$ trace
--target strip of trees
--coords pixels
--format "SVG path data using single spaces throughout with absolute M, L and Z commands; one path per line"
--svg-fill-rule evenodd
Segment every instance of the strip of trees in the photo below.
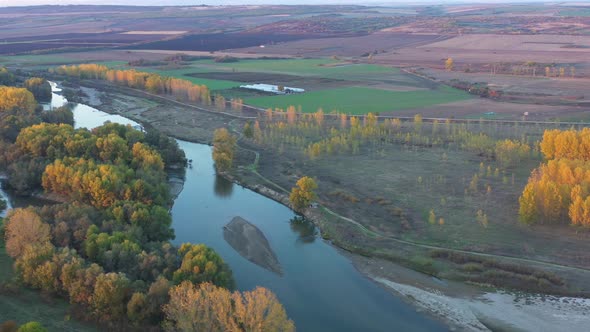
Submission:
M 521 221 L 527 223 L 568 223 L 575 225 L 590 226 L 590 129 L 586 128 L 580 130 L 546 130 L 539 146 L 547 162 L 533 171 L 525 188 L 519 200 L 520 205 L 519 214 Z
M 339 154 L 348 155 L 360 154 L 361 150 L 377 151 L 389 144 L 401 144 L 406 146 L 429 147 L 440 147 L 450 149 L 460 149 L 473 152 L 491 160 L 496 160 L 505 168 L 517 166 L 522 160 L 532 157 L 534 151 L 527 137 L 521 134 L 515 126 L 515 134 L 508 133 L 505 139 L 498 139 L 484 132 L 486 128 L 475 120 L 473 124 L 465 123 L 454 123 L 450 120 L 440 122 L 436 120 L 427 124 L 423 123 L 421 115 L 417 115 L 412 122 L 403 122 L 399 119 L 378 119 L 376 114 L 370 113 L 361 117 L 342 114 L 333 114 L 328 118 L 321 109 L 314 113 L 301 113 L 292 106 L 285 111 L 278 109 L 266 111 L 264 116 L 253 123 L 246 123 L 243 130 L 243 135 L 257 144 L 265 145 L 282 151 L 290 147 L 300 150 L 306 157 L 312 160 L 326 156 Z M 497 128 L 489 127 L 488 130 L 496 135 Z
M 151 93 L 171 95 L 180 100 L 203 103 L 210 106 L 212 102 L 210 90 L 206 85 L 198 85 L 186 80 L 171 77 L 167 77 L 152 73 L 137 71 L 133 69 L 127 70 L 122 70 L 110 69 L 104 65 L 92 64 L 79 64 L 81 65 L 63 66 L 54 69 L 50 69 L 51 72 L 81 79 L 92 79 L 105 80 L 132 88 L 137 89 L 144 90 Z

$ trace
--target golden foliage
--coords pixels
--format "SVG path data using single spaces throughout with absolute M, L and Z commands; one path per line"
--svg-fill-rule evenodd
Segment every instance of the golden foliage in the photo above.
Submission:
M 217 287 L 209 283 L 203 283 L 197 286 L 190 282 L 186 281 L 170 290 L 170 302 L 162 307 L 166 317 L 165 329 L 171 331 L 245 332 L 253 331 L 262 332 L 290 332 L 295 330 L 293 322 L 289 320 L 283 307 L 278 301 L 275 295 L 267 289 L 258 287 L 253 291 L 241 293 L 236 291 L 232 293 L 225 289 Z
M 307 208 L 316 198 L 315 190 L 318 187 L 315 181 L 311 177 L 304 176 L 298 180 L 295 187 L 293 187 L 289 198 L 291 203 L 295 210 L 301 210 Z

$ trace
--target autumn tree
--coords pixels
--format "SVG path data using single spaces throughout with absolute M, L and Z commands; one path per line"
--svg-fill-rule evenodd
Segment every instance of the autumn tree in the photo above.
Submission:
M 170 290 L 170 301 L 163 309 L 166 316 L 165 329 L 171 331 L 202 331 L 223 332 L 227 331 L 244 332 L 258 331 L 263 332 L 290 332 L 295 330 L 293 322 L 289 320 L 283 307 L 278 301 L 273 293 L 263 288 L 258 287 L 254 291 L 241 293 L 236 291 L 232 294 L 228 290 L 217 287 L 209 283 L 204 283 L 197 286 L 186 281 Z
M 217 287 L 210 283 L 204 283 L 197 286 L 188 281 L 185 281 L 170 290 L 170 302 L 163 307 L 166 318 L 165 328 L 169 331 L 209 331 L 213 332 L 236 331 L 240 331 L 239 326 L 232 316 L 232 302 L 231 294 L 228 290 Z
M 48 243 L 50 240 L 50 226 L 42 222 L 38 214 L 31 209 L 13 209 L 7 217 L 5 229 L 6 247 L 6 251 L 11 257 L 15 258 L 20 256 L 27 245 Z
M 235 311 L 234 315 L 236 320 L 244 331 L 279 331 L 284 332 L 291 331 L 295 331 L 294 323 L 287 317 L 285 310 L 274 294 L 270 290 L 261 287 L 257 287 L 252 291 L 248 291 L 241 293 L 235 291 L 232 295 Z
M 126 316 L 126 307 L 130 289 L 130 282 L 124 274 L 118 273 L 108 273 L 99 275 L 96 279 L 96 281 L 90 304 L 94 314 L 99 319 L 107 321 L 118 321 L 122 319 Z
M 232 166 L 235 152 L 237 144 L 236 143 L 236 137 L 229 133 L 229 131 L 225 128 L 215 129 L 213 141 L 213 159 L 215 163 L 215 166 L 218 171 L 228 171 Z
M 220 94 L 216 94 L 214 100 L 215 106 L 218 110 L 223 111 L 226 109 L 226 100 L 224 96 Z
M 251 138 L 254 136 L 254 132 L 252 126 L 250 122 L 246 122 L 244 125 L 243 130 L 242 132 L 245 137 L 250 139 Z
M 42 101 L 47 101 L 51 100 L 52 96 L 51 86 L 48 81 L 43 78 L 34 77 L 26 80 L 24 84 L 25 88 L 29 90 L 37 100 Z
M 515 140 L 506 139 L 501 141 L 497 142 L 495 148 L 495 157 L 504 167 L 511 166 L 518 164 L 520 161 L 528 156 L 530 152 L 530 146 Z
M 450 57 L 445 60 L 445 69 L 448 71 L 452 71 L 454 67 L 454 60 Z
M 302 210 L 308 207 L 316 198 L 315 191 L 318 187 L 315 181 L 310 177 L 304 176 L 297 181 L 296 186 L 292 188 L 289 199 L 295 210 Z
M 186 280 L 196 283 L 211 282 L 218 286 L 228 288 L 234 288 L 232 273 L 229 267 L 217 253 L 212 249 L 203 244 L 196 245 L 185 243 L 179 248 L 178 253 L 181 258 L 181 263 L 180 268 L 173 273 L 173 280 L 176 285 Z

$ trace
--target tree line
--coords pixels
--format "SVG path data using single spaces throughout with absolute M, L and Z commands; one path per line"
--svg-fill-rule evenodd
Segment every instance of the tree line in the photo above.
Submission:
M 311 160 L 335 154 L 359 154 L 363 148 L 373 152 L 379 150 L 388 144 L 400 144 L 408 146 L 440 147 L 470 151 L 492 160 L 496 160 L 504 167 L 513 167 L 536 153 L 537 145 L 525 136 L 508 134 L 504 139 L 498 139 L 484 132 L 481 123 L 474 122 L 478 128 L 472 129 L 468 123 L 454 123 L 449 119 L 443 122 L 436 120 L 427 125 L 423 123 L 421 115 L 416 115 L 412 122 L 403 122 L 399 119 L 378 119 L 376 114 L 370 113 L 362 117 L 337 114 L 328 120 L 321 109 L 314 113 L 302 113 L 292 106 L 285 111 L 278 109 L 268 109 L 264 116 L 252 123 L 245 123 L 243 130 L 244 136 L 255 143 L 269 146 L 282 151 L 290 146 L 298 150 Z M 490 132 L 495 132 L 494 128 L 490 128 Z
M 179 99 L 194 102 L 200 102 L 207 105 L 211 105 L 212 101 L 210 90 L 207 86 L 195 84 L 187 80 L 162 76 L 157 74 L 138 71 L 134 69 L 124 70 L 110 69 L 104 65 L 94 64 L 79 64 L 81 65 L 61 66 L 50 70 L 50 72 L 72 77 L 76 77 L 82 79 L 92 79 L 105 80 L 132 88 L 143 90 L 156 94 L 164 94 L 173 96 Z

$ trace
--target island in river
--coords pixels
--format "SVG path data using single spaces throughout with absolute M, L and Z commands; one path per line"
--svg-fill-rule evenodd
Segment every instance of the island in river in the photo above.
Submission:
M 226 242 L 243 257 L 253 263 L 279 275 L 283 274 L 280 264 L 276 256 L 264 234 L 256 226 L 242 218 L 238 216 L 235 217 L 224 227 L 223 236 Z

